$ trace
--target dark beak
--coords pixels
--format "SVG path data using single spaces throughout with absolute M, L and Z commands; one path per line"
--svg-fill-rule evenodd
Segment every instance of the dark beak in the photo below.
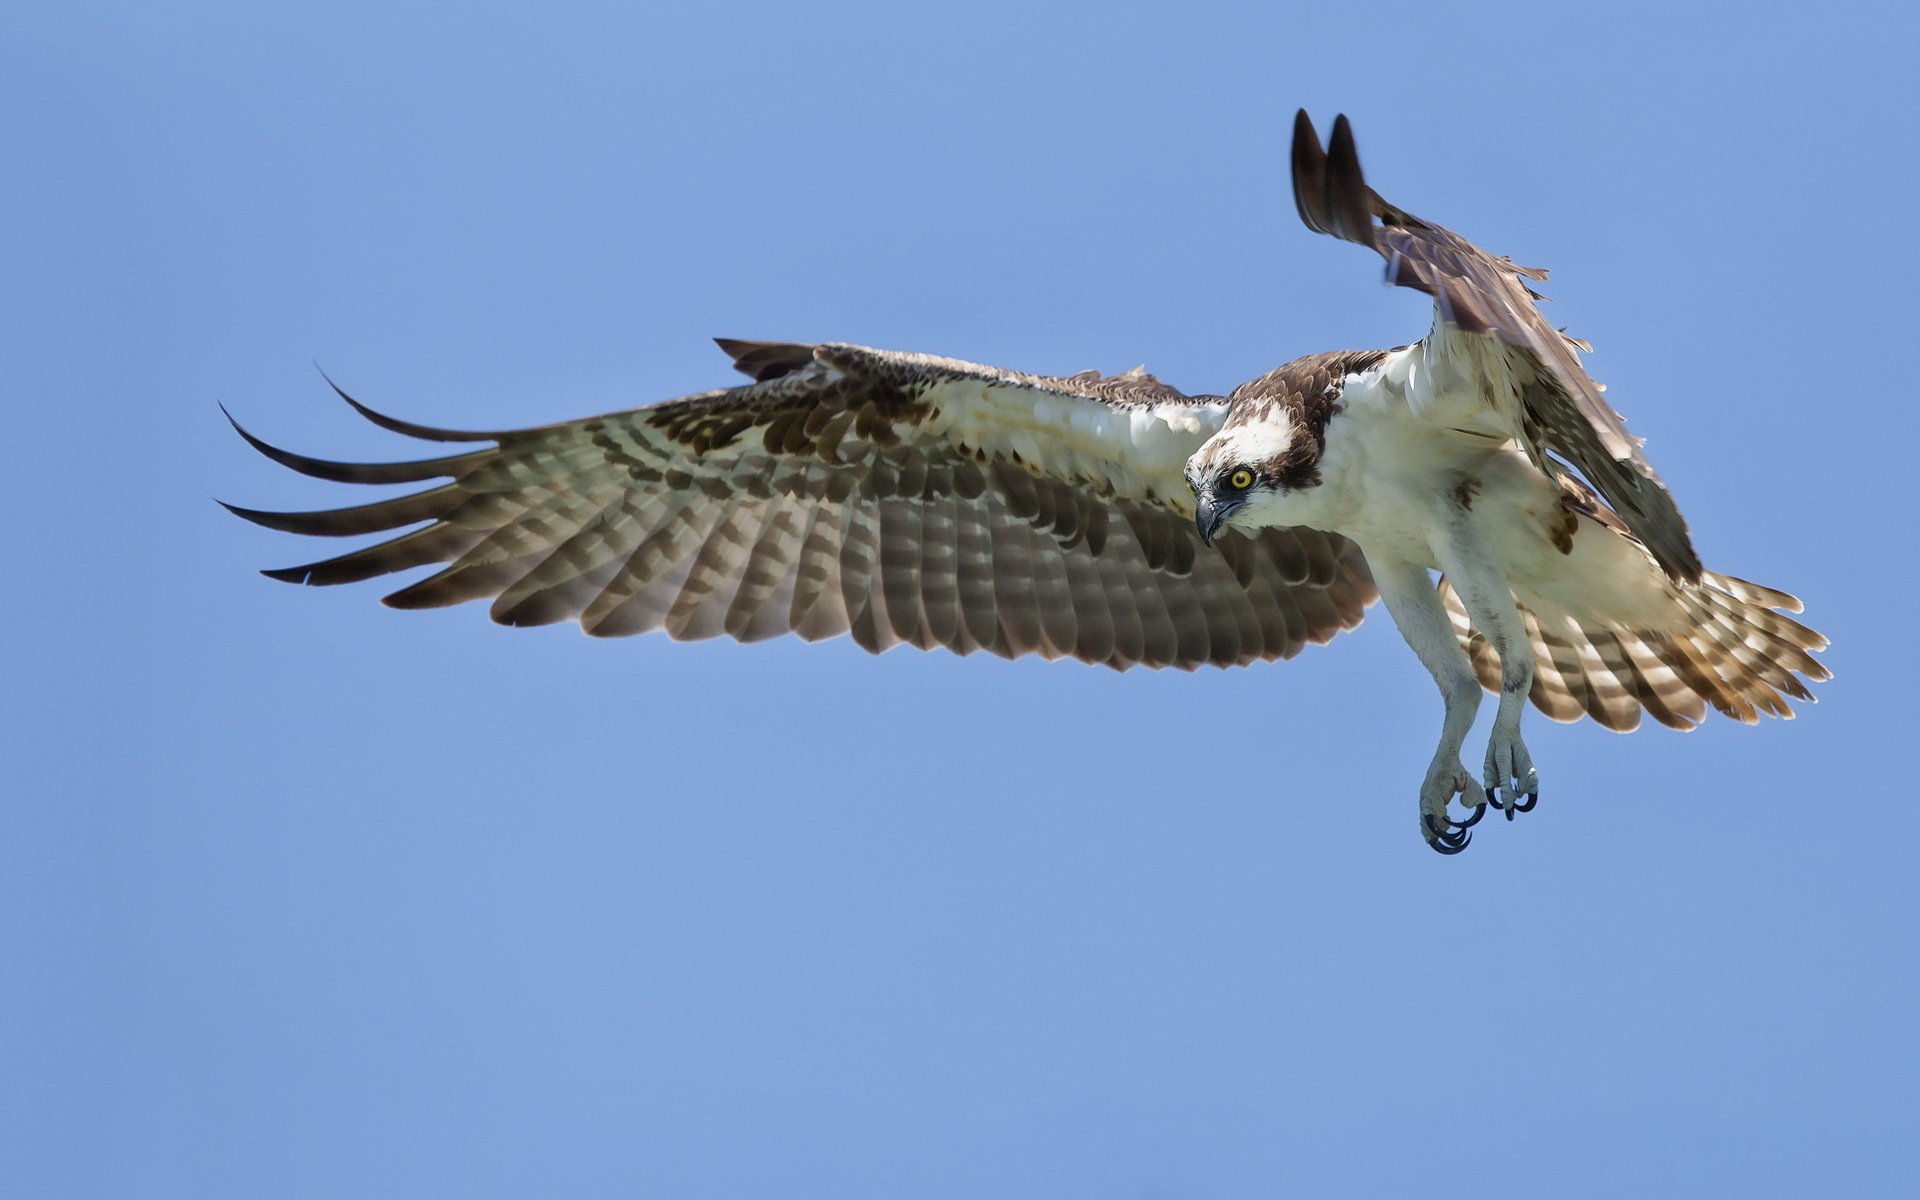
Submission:
M 1216 507 L 1210 494 L 1206 492 L 1201 492 L 1196 495 L 1196 527 L 1203 542 L 1210 548 L 1215 535 L 1233 506 Z

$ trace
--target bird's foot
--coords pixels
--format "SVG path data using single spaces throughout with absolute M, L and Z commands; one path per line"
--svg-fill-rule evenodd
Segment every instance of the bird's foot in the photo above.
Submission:
M 1452 855 L 1464 850 L 1471 840 L 1470 829 L 1484 816 L 1487 797 L 1480 784 L 1476 783 L 1462 765 L 1456 762 L 1449 765 L 1437 765 L 1430 769 L 1421 789 L 1420 802 L 1422 833 L 1429 846 L 1441 854 Z M 1449 814 L 1449 804 L 1456 795 L 1471 813 L 1462 821 L 1455 821 Z
M 1487 798 L 1511 820 L 1516 814 L 1531 811 L 1537 802 L 1539 791 L 1538 775 L 1518 731 L 1504 735 L 1497 727 L 1488 745 L 1484 769 L 1484 790 Z

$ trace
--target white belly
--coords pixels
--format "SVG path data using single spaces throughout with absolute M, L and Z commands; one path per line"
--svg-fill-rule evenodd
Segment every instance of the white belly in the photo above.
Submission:
M 1682 617 L 1671 585 L 1649 554 L 1633 540 L 1568 506 L 1559 484 L 1540 473 L 1516 444 L 1409 421 L 1379 422 L 1364 439 L 1330 438 L 1323 473 L 1323 495 L 1308 500 L 1320 525 L 1353 538 L 1374 562 L 1400 561 L 1440 570 L 1439 550 L 1456 522 L 1492 552 L 1519 602 L 1549 624 L 1566 617 L 1645 630 L 1673 628 Z

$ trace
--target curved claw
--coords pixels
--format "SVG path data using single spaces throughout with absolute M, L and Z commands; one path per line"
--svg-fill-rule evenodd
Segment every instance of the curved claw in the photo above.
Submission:
M 1517 814 L 1529 812 L 1535 808 L 1538 798 L 1538 792 L 1527 793 L 1523 801 L 1510 790 L 1506 794 L 1506 800 L 1503 802 L 1497 789 L 1488 789 L 1488 795 L 1491 803 L 1505 814 L 1507 820 L 1512 821 Z
M 1454 827 L 1460 830 L 1466 830 L 1477 824 L 1485 814 L 1488 805 L 1484 802 L 1471 807 L 1471 814 L 1465 821 L 1453 823 Z
M 1429 846 L 1438 853 L 1449 856 L 1458 854 L 1470 844 L 1471 834 L 1463 834 L 1457 842 L 1440 839 L 1428 841 Z
M 1479 815 L 1478 809 L 1475 816 L 1466 824 L 1457 824 L 1449 820 L 1445 829 L 1429 814 L 1422 814 L 1423 822 L 1429 832 L 1428 844 L 1437 852 L 1447 855 L 1457 854 L 1470 843 L 1471 835 L 1466 829 Z

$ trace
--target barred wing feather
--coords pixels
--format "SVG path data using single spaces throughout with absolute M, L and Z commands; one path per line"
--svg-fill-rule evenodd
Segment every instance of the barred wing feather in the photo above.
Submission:
M 721 341 L 750 383 L 631 411 L 523 430 L 470 433 L 420 426 L 354 406 L 384 429 L 426 440 L 493 444 L 440 458 L 376 465 L 330 462 L 284 451 L 240 430 L 258 450 L 296 472 L 339 483 L 445 483 L 371 504 L 311 513 L 233 512 L 270 529 L 321 536 L 403 533 L 345 554 L 266 574 L 290 582 L 332 586 L 437 565 L 441 568 L 385 597 L 396 608 L 428 608 L 487 598 L 494 621 L 517 626 L 576 620 L 590 635 L 628 635 L 659 629 L 681 640 L 725 635 L 747 642 L 791 632 L 811 641 L 846 633 L 871 652 L 899 644 L 1089 661 L 1112 667 L 1230 665 L 1288 656 L 1357 624 L 1376 593 L 1359 549 L 1341 536 L 1296 527 L 1222 536 L 1210 552 L 1199 542 L 1180 465 L 1223 420 L 1223 398 L 1183 395 L 1139 370 L 1118 376 L 1038 377 L 950 360 L 847 346 Z

